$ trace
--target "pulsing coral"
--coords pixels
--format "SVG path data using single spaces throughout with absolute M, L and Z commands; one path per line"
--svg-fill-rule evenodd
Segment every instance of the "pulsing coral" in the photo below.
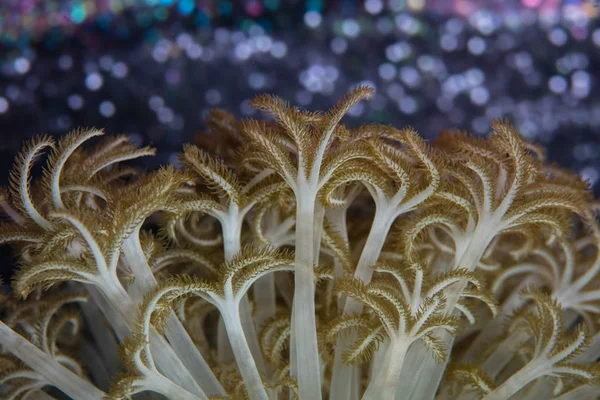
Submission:
M 478 298 L 488 304 L 495 313 L 495 305 L 492 299 L 481 291 L 482 286 L 477 277 L 462 270 L 452 271 L 436 277 L 430 282 L 424 282 L 425 271 L 418 265 L 414 264 L 403 270 L 394 265 L 378 263 L 372 268 L 377 272 L 393 275 L 394 280 L 378 278 L 365 286 L 360 278 L 340 278 L 338 283 L 340 292 L 370 308 L 373 314 L 341 317 L 331 328 L 328 337 L 337 334 L 343 329 L 356 328 L 360 331 L 360 335 L 344 354 L 344 362 L 351 364 L 368 359 L 381 342 L 386 342 L 387 348 L 374 373 L 362 399 L 392 398 L 396 392 L 406 353 L 413 342 L 421 339 L 431 351 L 436 360 L 445 362 L 447 350 L 433 334 L 438 330 L 444 330 L 454 335 L 458 327 L 459 319 L 444 312 L 447 299 L 446 290 L 453 285 L 462 281 L 470 282 L 475 288 L 462 290 L 461 297 Z M 467 308 L 462 307 L 458 309 L 472 318 Z
M 155 153 L 152 148 L 136 148 L 125 135 L 98 141 L 103 131 L 75 131 L 57 142 L 45 135 L 25 145 L 11 174 L 10 189 L 0 190 L 0 206 L 8 222 L 0 224 L 0 243 L 11 243 L 20 265 L 12 280 L 13 298 L 6 292 L 0 326 L 0 393 L 7 399 L 70 397 L 79 400 L 120 399 L 321 399 L 508 399 L 595 399 L 600 388 L 600 336 L 597 332 L 600 313 L 600 236 L 595 215 L 596 204 L 582 179 L 545 161 L 542 149 L 524 140 L 507 122 L 495 121 L 488 139 L 447 131 L 429 145 L 412 130 L 369 124 L 352 130 L 339 122 L 358 101 L 372 97 L 372 88 L 357 87 L 326 113 L 306 112 L 274 96 L 259 96 L 250 103 L 271 119 L 239 121 L 219 109 L 208 116 L 209 131 L 197 141 L 203 148 L 186 144 L 179 159 L 182 168 L 167 167 L 146 174 L 121 163 Z M 31 177 L 35 162 L 47 150 L 49 158 L 41 178 Z

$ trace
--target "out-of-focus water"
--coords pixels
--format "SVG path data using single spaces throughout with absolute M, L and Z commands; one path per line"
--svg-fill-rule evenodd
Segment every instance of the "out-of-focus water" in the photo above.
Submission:
M 600 179 L 600 108 L 598 74 L 600 66 L 600 9 L 595 1 L 526 0 L 437 0 L 296 1 L 94 0 L 7 0 L 0 5 L 0 146 L 2 166 L 6 172 L 23 139 L 38 133 L 59 135 L 79 126 L 105 127 L 108 133 L 129 133 L 139 142 L 155 144 L 160 150 L 152 165 L 172 161 L 180 146 L 203 128 L 203 116 L 213 107 L 222 107 L 244 118 L 255 114 L 247 103 L 255 94 L 269 91 L 307 108 L 324 108 L 357 83 L 368 83 L 378 90 L 373 101 L 355 106 L 346 120 L 350 125 L 372 122 L 414 126 L 429 139 L 445 128 L 458 128 L 484 135 L 492 118 L 505 117 L 514 122 L 522 134 L 548 146 L 550 158 L 583 174 L 594 184 Z

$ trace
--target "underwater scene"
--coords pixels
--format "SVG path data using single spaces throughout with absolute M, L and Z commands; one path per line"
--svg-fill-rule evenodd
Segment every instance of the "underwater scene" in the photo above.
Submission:
M 239 400 L 479 400 L 600 400 L 600 1 L 587 0 L 1 0 L 0 9 L 0 400 Z

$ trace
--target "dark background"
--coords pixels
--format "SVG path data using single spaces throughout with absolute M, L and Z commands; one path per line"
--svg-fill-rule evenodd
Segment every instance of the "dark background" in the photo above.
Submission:
M 253 112 L 246 104 L 252 96 L 266 90 L 312 110 L 326 107 L 357 83 L 370 83 L 378 89 L 374 101 L 358 106 L 347 120 L 350 125 L 374 121 L 402 126 L 410 123 L 429 139 L 445 128 L 458 128 L 484 135 L 491 118 L 507 117 L 517 125 L 523 134 L 548 145 L 551 159 L 582 172 L 594 184 L 598 178 L 600 108 L 597 73 L 600 62 L 600 33 L 596 6 L 592 1 L 530 0 L 439 0 L 296 1 L 104 0 L 3 0 L 0 4 L 0 157 L 5 172 L 24 139 L 43 132 L 58 136 L 78 127 L 104 127 L 108 133 L 129 133 L 142 143 L 158 146 L 160 154 L 152 163 L 165 163 L 203 127 L 203 117 L 210 108 L 221 107 L 245 118 Z

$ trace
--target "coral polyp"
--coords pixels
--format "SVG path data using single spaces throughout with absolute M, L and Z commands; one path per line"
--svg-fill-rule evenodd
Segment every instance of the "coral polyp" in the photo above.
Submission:
M 525 139 L 506 121 L 494 121 L 486 138 L 448 130 L 429 144 L 412 129 L 373 124 L 351 129 L 340 122 L 349 109 L 374 93 L 370 87 L 358 86 L 327 112 L 307 112 L 271 95 L 260 95 L 250 103 L 269 118 L 240 120 L 219 109 L 208 115 L 209 130 L 193 145 L 184 145 L 178 164 L 147 173 L 126 165 L 127 161 L 153 155 L 155 149 L 135 146 L 127 136 L 106 137 L 101 130 L 78 130 L 57 141 L 44 135 L 26 143 L 11 174 L 10 188 L 0 192 L 5 221 L 0 227 L 0 242 L 10 244 L 19 263 L 10 290 L 4 294 L 0 327 L 0 389 L 6 399 L 161 399 L 359 399 L 596 399 L 599 390 L 600 232 L 596 218 L 597 202 L 581 177 L 546 161 L 543 149 Z M 44 152 L 49 154 L 40 178 L 31 170 Z

